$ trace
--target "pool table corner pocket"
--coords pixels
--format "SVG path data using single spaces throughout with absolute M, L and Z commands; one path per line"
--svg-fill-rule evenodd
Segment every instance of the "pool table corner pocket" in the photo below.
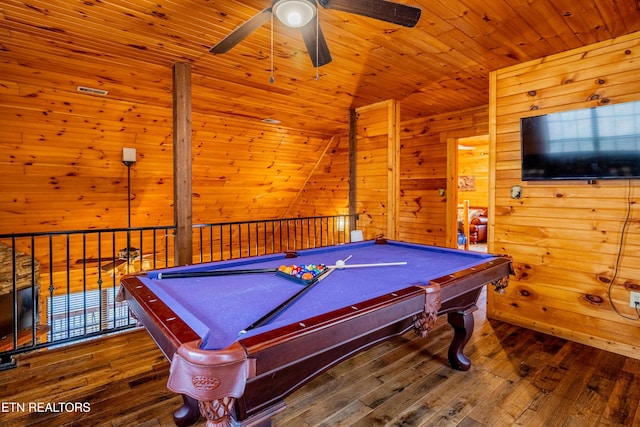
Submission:
M 235 399 L 243 395 L 247 378 L 255 374 L 255 370 L 252 366 L 253 359 L 248 359 L 244 348 L 237 342 L 226 348 L 216 351 L 199 349 L 200 340 L 183 343 L 178 349 L 172 360 L 167 387 L 172 391 L 186 395 L 198 401 L 200 412 L 208 420 L 207 425 L 216 426 L 227 426 L 230 421 Z
M 441 307 L 440 284 L 432 282 L 425 286 L 423 283 L 417 283 L 413 285 L 422 288 L 425 292 L 425 302 L 424 311 L 415 315 L 413 327 L 415 333 L 422 338 L 426 338 L 430 330 L 434 328 L 438 317 L 438 313 Z

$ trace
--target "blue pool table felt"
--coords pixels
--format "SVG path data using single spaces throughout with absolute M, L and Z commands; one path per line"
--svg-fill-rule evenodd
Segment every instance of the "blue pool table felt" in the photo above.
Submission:
M 202 338 L 201 348 L 211 350 L 225 348 L 240 338 L 254 335 L 345 307 L 420 283 L 426 285 L 429 281 L 488 261 L 493 255 L 390 241 L 386 244 L 375 244 L 373 240 L 336 246 L 298 251 L 297 258 L 285 258 L 284 254 L 276 254 L 152 271 L 140 278 L 148 287 Z M 348 264 L 368 264 L 406 261 L 407 265 L 337 269 L 326 276 L 303 296 L 270 323 L 240 334 L 243 330 L 299 291 L 304 286 L 273 273 L 204 277 L 157 279 L 159 273 L 262 268 L 277 268 L 281 265 L 320 264 L 332 265 L 349 256 Z

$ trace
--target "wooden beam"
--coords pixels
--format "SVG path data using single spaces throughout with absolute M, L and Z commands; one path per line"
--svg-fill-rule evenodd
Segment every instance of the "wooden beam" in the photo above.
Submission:
M 191 69 L 190 64 L 180 63 L 175 63 L 173 67 L 173 100 L 174 190 L 174 220 L 176 227 L 175 246 L 175 261 L 176 265 L 192 264 L 192 138 L 191 105 Z
M 489 73 L 489 92 L 490 96 L 489 101 L 489 175 L 489 194 L 488 213 L 487 236 L 488 252 L 493 254 L 494 248 L 494 231 L 496 207 L 496 185 L 497 181 L 496 176 L 497 161 L 496 157 L 497 149 L 497 92 L 498 88 L 497 79 L 498 74 L 495 70 Z
M 458 139 L 450 136 L 445 132 L 440 134 L 441 143 L 446 144 L 447 150 L 447 156 L 446 201 L 446 247 L 457 248 L 458 222 L 457 216 L 458 208 L 458 151 L 457 149 Z
M 387 175 L 388 179 L 388 198 L 387 202 L 388 210 L 388 215 L 387 236 L 393 239 L 398 239 L 399 212 L 400 184 L 400 137 L 399 133 L 400 129 L 400 103 L 396 100 L 388 100 L 388 118 L 387 122 L 388 130 L 388 165 L 387 163 L 388 171 Z
M 350 109 L 349 112 L 349 214 L 351 219 L 358 214 L 356 205 L 357 201 L 356 185 L 357 183 L 357 124 L 357 113 L 355 109 Z M 353 221 L 350 219 L 350 231 L 357 229 L 357 221 Z

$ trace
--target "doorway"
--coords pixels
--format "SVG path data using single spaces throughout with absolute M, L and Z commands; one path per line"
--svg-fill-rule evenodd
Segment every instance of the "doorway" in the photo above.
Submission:
M 463 236 L 458 243 L 459 248 L 480 252 L 487 252 L 489 189 L 489 134 L 461 138 L 457 138 L 457 193 L 458 227 Z

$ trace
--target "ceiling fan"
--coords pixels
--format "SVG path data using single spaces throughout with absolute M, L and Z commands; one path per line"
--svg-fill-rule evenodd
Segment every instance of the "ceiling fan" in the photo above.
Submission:
M 225 53 L 262 25 L 271 19 L 273 13 L 285 26 L 300 29 L 304 41 L 314 66 L 318 67 L 329 63 L 332 59 L 325 39 L 320 28 L 313 19 L 317 14 L 317 2 L 326 9 L 331 9 L 351 13 L 408 27 L 414 27 L 418 22 L 421 12 L 420 8 L 384 0 L 316 0 L 274 0 L 272 6 L 261 11 L 235 29 L 231 33 L 210 49 L 210 53 L 219 54 Z
M 98 263 L 107 262 L 99 267 L 100 269 L 107 274 L 111 276 L 118 276 L 122 274 L 129 274 L 141 270 L 148 270 L 150 267 L 150 263 L 143 258 L 147 257 L 155 254 L 147 254 L 143 255 L 139 249 L 134 247 L 120 249 L 116 257 L 108 257 L 90 258 L 78 259 L 75 264 Z

